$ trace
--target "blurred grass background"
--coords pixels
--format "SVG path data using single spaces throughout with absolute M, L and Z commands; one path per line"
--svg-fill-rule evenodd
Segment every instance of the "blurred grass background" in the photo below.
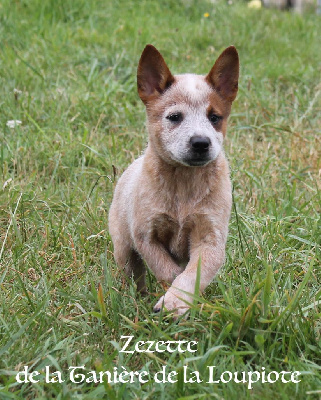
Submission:
M 6 399 L 36 399 L 149 398 L 174 399 L 178 398 L 257 399 L 319 398 L 321 391 L 320 366 L 320 323 L 321 151 L 320 134 L 321 88 L 320 17 L 310 13 L 302 15 L 265 9 L 250 9 L 245 2 L 217 2 L 185 0 L 147 1 L 3 0 L 0 5 L 0 80 L 1 86 L 0 147 L 0 397 Z M 204 295 L 204 304 L 196 306 L 189 320 L 176 323 L 166 317 L 152 314 L 152 306 L 164 291 L 150 274 L 148 278 L 150 296 L 142 300 L 136 296 L 134 284 L 126 285 L 114 263 L 107 227 L 108 210 L 115 182 L 123 170 L 143 151 L 147 139 L 144 108 L 136 92 L 136 68 L 141 53 L 146 43 L 152 43 L 161 51 L 173 73 L 207 73 L 222 50 L 232 43 L 238 48 L 241 62 L 240 90 L 233 107 L 225 148 L 230 161 L 234 190 L 234 206 L 230 224 L 226 264 Z M 75 384 L 67 381 L 61 384 L 45 383 L 43 374 L 39 384 L 17 384 L 15 374 L 25 366 L 43 372 L 46 364 L 66 374 L 70 365 L 85 365 L 87 370 L 105 370 L 123 366 L 132 371 L 146 370 L 153 374 L 165 364 L 179 372 L 185 364 L 192 370 L 206 371 L 206 365 L 217 365 L 218 377 L 223 371 L 298 370 L 303 373 L 300 384 L 256 384 L 250 392 L 244 384 L 184 384 L 181 375 L 177 384 Z M 118 347 L 120 335 L 132 334 L 139 340 L 183 339 L 200 341 L 195 359 L 181 354 L 162 353 L 156 357 L 146 354 L 123 356 Z M 22 124 L 10 129 L 6 123 L 11 120 L 20 120 Z

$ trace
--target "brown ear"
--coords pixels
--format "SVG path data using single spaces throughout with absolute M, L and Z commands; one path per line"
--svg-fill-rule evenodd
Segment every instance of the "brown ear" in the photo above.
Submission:
M 137 74 L 137 86 L 139 95 L 143 102 L 146 103 L 154 96 L 160 94 L 170 86 L 174 82 L 174 78 L 166 64 L 162 56 L 155 47 L 149 44 L 145 48 L 141 56 L 138 67 Z
M 234 46 L 230 46 L 224 50 L 217 60 L 209 73 L 206 77 L 207 82 L 219 93 L 222 97 L 230 102 L 234 101 L 238 90 L 239 66 L 239 59 L 237 51 Z

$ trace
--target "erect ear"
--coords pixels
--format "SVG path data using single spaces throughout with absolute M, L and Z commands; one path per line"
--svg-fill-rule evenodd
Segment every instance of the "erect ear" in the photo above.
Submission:
M 162 93 L 174 82 L 174 78 L 166 64 L 162 56 L 155 47 L 149 44 L 144 49 L 139 62 L 137 73 L 137 86 L 139 95 L 143 102 L 146 103 L 154 96 Z
M 225 99 L 231 102 L 235 99 L 238 89 L 239 67 L 239 59 L 237 51 L 234 46 L 230 46 L 224 50 L 217 60 L 209 73 L 206 77 L 207 82 Z

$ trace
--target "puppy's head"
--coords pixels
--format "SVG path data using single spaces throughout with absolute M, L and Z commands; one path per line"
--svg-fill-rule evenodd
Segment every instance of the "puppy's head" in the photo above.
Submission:
M 203 166 L 216 159 L 222 149 L 223 138 L 226 132 L 227 120 L 238 89 L 239 63 L 238 53 L 233 45 L 223 51 L 208 74 L 204 76 L 191 74 L 179 75 L 172 75 L 162 56 L 154 46 L 146 45 L 139 62 L 137 76 L 138 94 L 146 106 L 149 132 L 149 140 L 154 150 L 163 160 L 174 165 L 179 164 L 187 166 Z

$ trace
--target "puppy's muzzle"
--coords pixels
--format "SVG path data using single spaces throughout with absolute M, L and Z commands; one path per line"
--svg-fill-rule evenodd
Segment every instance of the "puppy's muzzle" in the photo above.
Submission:
M 212 148 L 212 144 L 210 139 L 206 136 L 195 135 L 190 138 L 189 143 L 189 147 L 187 155 L 184 161 L 187 165 L 192 166 L 203 166 L 212 160 L 211 152 Z
M 205 154 L 209 152 L 210 143 L 211 143 L 209 138 L 208 137 L 198 136 L 192 136 L 190 140 L 191 149 L 195 154 L 204 156 Z

